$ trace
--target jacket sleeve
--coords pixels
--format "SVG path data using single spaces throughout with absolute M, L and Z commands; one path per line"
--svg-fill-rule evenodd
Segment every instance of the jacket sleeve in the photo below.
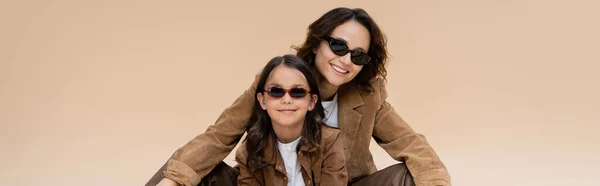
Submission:
M 450 176 L 445 166 L 431 146 L 428 143 L 424 135 L 417 133 L 398 115 L 390 104 L 386 101 L 387 95 L 385 84 L 380 80 L 378 84 L 374 84 L 374 88 L 379 89 L 380 95 L 380 100 L 382 104 L 377 113 L 373 132 L 373 136 L 377 143 L 389 154 L 396 160 L 405 162 L 411 173 L 417 186 L 451 186 Z
M 240 96 L 236 99 L 232 105 L 224 110 L 216 121 L 214 125 L 209 126 L 205 132 L 197 136 L 176 151 L 173 156 L 168 162 L 166 171 L 163 172 L 163 176 L 173 180 L 181 184 L 194 186 L 198 185 L 203 177 L 205 176 L 226 157 L 236 146 L 245 132 L 249 121 L 252 107 L 255 101 L 255 92 L 259 76 L 257 75 L 252 85 Z
M 236 153 L 235 159 L 239 167 L 239 173 L 240 173 L 237 179 L 237 185 L 240 186 L 255 186 L 260 185 L 259 181 L 258 180 L 249 170 L 247 166 L 247 158 L 248 156 L 245 144 L 242 144 L 242 148 L 241 146 Z
M 346 159 L 344 153 L 344 149 L 342 139 L 340 135 L 339 129 L 335 129 L 335 132 L 328 137 L 324 136 L 322 137 L 326 138 L 325 143 L 325 149 L 323 157 L 322 167 L 321 174 L 321 185 L 334 186 L 346 186 L 348 182 L 348 176 L 346 166 Z

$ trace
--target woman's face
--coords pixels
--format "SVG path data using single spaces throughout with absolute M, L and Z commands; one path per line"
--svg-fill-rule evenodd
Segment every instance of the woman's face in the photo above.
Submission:
M 279 97 L 271 95 L 265 91 L 265 93 L 258 93 L 257 98 L 263 110 L 266 110 L 270 117 L 274 126 L 283 127 L 297 127 L 303 125 L 307 112 L 313 109 L 317 100 L 317 96 L 314 94 L 307 93 L 306 96 L 300 97 L 291 97 L 301 89 L 308 91 L 310 91 L 310 87 L 303 73 L 296 69 L 283 65 L 279 65 L 272 71 L 266 81 L 264 89 L 267 90 L 271 88 L 281 88 L 287 90 L 295 88 L 300 88 L 284 94 L 283 97 Z
M 322 40 L 317 49 L 313 51 L 316 55 L 315 61 L 316 67 L 323 78 L 330 84 L 338 87 L 352 80 L 360 71 L 363 67 L 363 65 L 357 65 L 351 62 L 350 52 L 343 56 L 339 56 L 333 53 L 327 40 Z M 330 37 L 342 40 L 346 42 L 346 44 L 350 50 L 358 50 L 367 53 L 370 45 L 370 38 L 369 31 L 362 25 L 358 21 L 350 20 L 336 27 L 333 31 Z

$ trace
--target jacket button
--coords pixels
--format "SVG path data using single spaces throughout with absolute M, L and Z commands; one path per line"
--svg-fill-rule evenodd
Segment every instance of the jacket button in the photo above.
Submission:
M 282 169 L 282 167 L 280 166 L 278 166 L 278 169 Z

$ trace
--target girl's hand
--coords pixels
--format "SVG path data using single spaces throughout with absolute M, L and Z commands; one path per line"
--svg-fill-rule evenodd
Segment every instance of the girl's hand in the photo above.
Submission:
M 174 181 L 170 179 L 166 178 L 164 178 L 155 186 L 178 186 L 178 184 Z

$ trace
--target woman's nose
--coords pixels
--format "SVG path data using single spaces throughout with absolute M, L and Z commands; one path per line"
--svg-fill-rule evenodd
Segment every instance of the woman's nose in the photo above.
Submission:
M 347 55 L 341 56 L 339 58 L 340 62 L 344 64 L 344 65 L 348 65 L 352 64 L 351 59 L 351 54 L 349 53 L 345 54 Z

